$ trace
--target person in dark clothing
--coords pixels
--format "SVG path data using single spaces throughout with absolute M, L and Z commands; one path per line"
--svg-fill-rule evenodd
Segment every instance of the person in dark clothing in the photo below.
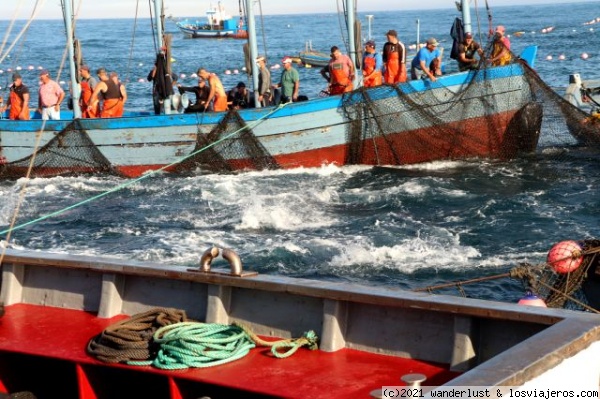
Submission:
M 235 88 L 231 90 L 228 94 L 228 102 L 230 109 L 243 109 L 251 107 L 250 91 L 246 87 L 245 82 L 239 82 Z
M 178 85 L 178 90 L 181 95 L 186 92 L 190 92 L 195 94 L 196 98 L 195 102 L 187 107 L 184 112 L 187 113 L 204 112 L 206 108 L 205 106 L 207 101 L 209 97 L 210 89 L 207 85 L 205 79 L 201 77 L 199 77 L 197 86 L 189 86 L 189 87 Z

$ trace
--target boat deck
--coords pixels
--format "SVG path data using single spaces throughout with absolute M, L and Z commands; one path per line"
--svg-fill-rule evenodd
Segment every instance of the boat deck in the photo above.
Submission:
M 460 374 L 449 370 L 446 365 L 346 349 L 330 353 L 302 348 L 289 358 L 279 359 L 272 357 L 268 348 L 256 348 L 243 358 L 228 364 L 209 368 L 168 371 L 147 367 L 105 364 L 87 355 L 85 349 L 89 340 L 110 325 L 126 317 L 122 315 L 106 319 L 97 317 L 91 313 L 53 307 L 24 304 L 15 304 L 5 308 L 5 316 L 0 319 L 0 391 L 5 393 L 32 391 L 37 397 L 88 398 L 150 397 L 155 398 L 196 398 L 207 395 L 213 399 L 242 397 L 247 398 L 370 398 L 369 393 L 384 386 L 406 385 L 399 380 L 403 374 L 421 373 L 427 376 L 426 385 L 440 385 Z M 136 395 L 131 396 L 133 388 Z

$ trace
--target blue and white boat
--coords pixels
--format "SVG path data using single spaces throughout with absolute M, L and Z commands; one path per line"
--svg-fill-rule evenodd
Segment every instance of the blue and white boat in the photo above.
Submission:
M 438 77 L 436 81 L 416 80 L 394 86 L 386 85 L 366 89 L 361 87 L 350 93 L 283 105 L 226 112 L 195 114 L 174 114 L 134 113 L 115 119 L 82 119 L 76 108 L 72 119 L 45 122 L 39 119 L 26 121 L 0 120 L 0 177 L 43 176 L 78 173 L 114 173 L 132 178 L 157 169 L 176 172 L 208 167 L 217 171 L 272 168 L 318 167 L 325 164 L 402 165 L 453 159 L 505 159 L 535 151 L 540 133 L 542 111 L 528 82 L 529 67 L 525 67 L 521 59 L 505 66 L 485 67 L 478 71 L 461 72 Z M 347 0 L 347 34 L 351 49 L 358 49 L 361 44 L 354 41 L 356 0 Z M 258 55 L 256 33 L 249 28 L 249 55 L 252 60 Z M 522 56 L 529 65 L 533 64 L 536 51 L 526 51 Z M 253 17 L 254 1 L 246 0 L 249 22 Z M 67 40 L 72 40 L 71 19 L 67 18 Z M 254 88 L 258 86 L 258 71 L 253 69 Z M 463 14 L 469 13 L 469 2 L 464 0 Z M 162 48 L 163 35 L 157 35 L 158 48 Z M 355 59 L 359 51 L 351 50 L 348 54 Z M 72 87 L 79 88 L 78 81 L 72 80 Z M 71 65 L 71 76 L 78 76 Z M 73 103 L 78 104 L 76 89 Z M 158 11 L 163 4 L 156 0 Z M 471 30 L 470 21 L 464 28 Z
M 248 35 L 246 24 L 242 15 L 238 18 L 233 17 L 225 12 L 225 11 L 220 1 L 217 7 L 211 7 L 206 12 L 206 21 L 192 20 L 186 19 L 176 22 L 177 26 L 184 35 L 191 38 L 224 38 L 247 39 Z

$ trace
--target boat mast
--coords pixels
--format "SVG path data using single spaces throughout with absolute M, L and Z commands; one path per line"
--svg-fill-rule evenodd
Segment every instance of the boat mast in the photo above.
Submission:
M 467 33 L 472 33 L 472 28 L 470 11 L 470 7 L 469 0 L 461 0 L 461 8 L 463 20 L 463 24 L 464 32 Z
M 355 33 L 354 26 L 355 28 L 356 6 L 356 0 L 346 0 L 346 21 L 348 33 L 349 56 L 353 63 L 355 67 L 359 64 L 357 58 L 356 46 L 355 37 Z M 356 88 L 357 82 L 357 78 L 358 74 L 356 73 L 353 83 Z
M 81 118 L 81 110 L 79 106 L 79 103 L 81 88 L 77 78 L 78 72 L 75 63 L 73 32 L 73 13 L 71 0 L 63 0 L 63 14 L 67 38 L 67 44 L 69 56 L 69 65 L 73 102 L 73 114 L 74 118 Z
M 162 23 L 163 13 L 163 7 L 162 0 L 154 0 L 154 9 L 156 29 L 156 41 L 158 48 L 159 53 L 163 50 L 163 32 L 164 28 Z
M 251 72 L 254 96 L 256 97 L 256 93 L 258 88 L 258 73 L 259 75 L 258 67 L 255 61 L 258 54 L 257 40 L 256 33 L 255 21 L 254 12 L 253 6 L 254 0 L 246 0 L 246 10 L 249 51 L 249 56 L 250 58 L 249 63 L 251 66 Z M 255 101 L 256 107 L 260 107 L 259 101 Z

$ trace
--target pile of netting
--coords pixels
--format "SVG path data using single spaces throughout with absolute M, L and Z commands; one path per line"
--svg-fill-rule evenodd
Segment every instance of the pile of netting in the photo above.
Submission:
M 567 240 L 555 244 L 548 253 L 547 262 L 542 264 L 521 263 L 505 273 L 422 288 L 414 291 L 434 293 L 451 288 L 459 291 L 461 295 L 467 297 L 466 286 L 470 285 L 474 287 L 484 282 L 509 278 L 519 280 L 523 287 L 523 292 L 528 293 L 519 302 L 519 304 L 585 311 L 600 313 L 600 240 L 591 239 L 580 241 Z
M 600 120 L 572 105 L 550 87 L 523 61 L 513 54 L 512 67 L 522 69 L 524 73 L 515 73 L 504 79 L 497 74 L 503 69 L 491 67 L 484 61 L 480 62 L 479 69 L 470 73 L 460 86 L 447 87 L 441 82 L 422 81 L 427 90 L 417 90 L 418 84 L 384 85 L 372 88 L 359 88 L 343 95 L 341 112 L 346 121 L 346 164 L 396 165 L 417 163 L 443 159 L 465 159 L 477 154 L 492 158 L 510 159 L 537 151 L 542 147 L 560 147 L 577 145 L 596 146 L 600 143 Z M 243 169 L 261 170 L 279 168 L 277 162 L 237 112 L 233 110 L 224 114 L 222 120 L 207 134 L 201 132 L 201 117 L 198 121 L 198 133 L 195 148 L 191 154 L 182 154 L 180 163 L 168 169 L 173 172 L 184 174 L 199 168 L 211 172 L 226 172 Z M 75 120 L 33 155 L 10 163 L 0 161 L 0 178 L 17 178 L 25 175 L 31 164 L 31 177 L 60 174 L 119 174 L 90 138 L 80 121 Z M 410 132 L 399 139 L 399 132 Z

